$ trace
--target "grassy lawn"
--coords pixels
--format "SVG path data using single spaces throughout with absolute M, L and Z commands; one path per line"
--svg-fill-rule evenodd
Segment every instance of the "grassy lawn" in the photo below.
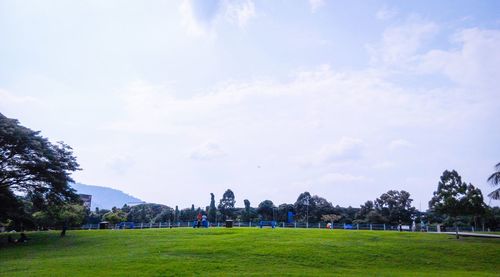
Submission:
M 146 275 L 157 276 L 180 275 L 341 275 L 390 275 L 394 276 L 409 275 L 437 275 L 442 276 L 471 275 L 500 276 L 500 239 L 468 238 L 455 239 L 451 235 L 373 231 L 356 231 L 305 229 L 268 229 L 246 228 L 224 229 L 202 229 L 180 228 L 174 229 L 70 231 L 65 238 L 59 238 L 57 232 L 39 232 L 27 233 L 31 239 L 28 243 L 0 246 L 0 276 L 133 276 Z M 3 243 L 6 239 L 5 234 L 0 237 Z

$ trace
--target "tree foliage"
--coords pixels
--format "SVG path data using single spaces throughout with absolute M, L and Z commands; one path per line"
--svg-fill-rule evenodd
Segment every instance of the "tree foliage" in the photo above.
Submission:
M 175 213 L 173 209 L 165 205 L 159 204 L 148 203 L 146 204 L 141 204 L 130 207 L 128 213 L 124 213 L 125 217 L 123 221 L 138 222 L 149 223 L 164 222 L 173 221 Z
M 462 182 L 461 176 L 454 170 L 450 171 L 446 170 L 441 177 L 439 182 L 437 191 L 434 192 L 433 197 L 429 203 L 430 209 L 439 215 L 439 214 L 448 216 L 452 218 L 456 227 L 459 216 L 472 215 L 476 216 L 484 213 L 486 207 L 484 203 L 482 194 L 480 190 L 472 185 Z M 458 231 L 457 233 L 457 239 L 458 237 Z
M 296 219 L 302 221 L 306 221 L 306 217 L 308 217 L 308 211 L 312 208 L 314 208 L 314 204 L 311 200 L 311 197 L 312 198 L 310 193 L 306 191 L 306 192 L 301 193 L 294 204 L 294 209 L 296 213 Z
M 429 208 L 440 214 L 445 214 L 452 217 L 456 217 L 465 214 L 467 211 L 467 185 L 463 183 L 460 175 L 454 170 L 451 171 L 445 170 L 440 178 L 437 190 L 433 193 L 433 197 L 429 203 Z
M 245 222 L 252 221 L 256 218 L 257 218 L 257 214 L 256 210 L 252 207 L 250 202 L 248 199 L 244 199 L 244 208 L 241 212 L 240 220 L 245 221 Z
M 500 163 L 499 163 L 495 165 L 495 171 L 490 177 L 489 175 L 488 182 L 489 182 L 494 186 L 500 185 Z M 498 200 L 500 199 L 500 187 L 489 194 L 487 196 L 493 199 Z
M 399 191 L 395 190 L 389 190 L 388 192 L 384 193 L 378 198 L 374 202 L 375 211 L 378 213 L 385 222 L 372 222 L 375 223 L 384 223 L 395 224 L 404 223 L 408 224 L 411 223 L 411 217 L 415 212 L 415 208 L 411 206 L 411 202 L 413 201 L 410 197 L 410 193 L 403 190 Z M 372 218 L 378 218 L 372 214 Z
M 56 227 L 69 226 L 77 226 L 82 223 L 86 215 L 85 209 L 83 205 L 75 204 L 63 204 L 65 205 L 53 206 L 49 206 L 46 210 L 34 212 L 32 216 L 38 228 Z
M 215 197 L 213 193 L 210 193 L 211 197 L 210 204 L 208 212 L 208 219 L 210 222 L 214 222 L 216 221 L 217 209 L 215 203 Z
M 33 131 L 20 125 L 17 120 L 8 118 L 0 113 L 0 198 L 15 205 L 14 192 L 24 193 L 34 200 L 33 205 L 41 211 L 52 205 L 62 205 L 69 202 L 78 202 L 78 197 L 70 187 L 68 183 L 73 181 L 70 176 L 72 172 L 80 168 L 73 154 L 71 147 L 61 142 L 54 144 L 50 143 L 46 138 L 40 136 L 40 132 Z M 0 205 L 0 214 L 5 215 L 11 211 L 12 206 Z
M 218 209 L 220 210 L 222 217 L 223 215 L 223 220 L 234 217 L 235 199 L 234 193 L 229 189 L 227 189 L 224 193 L 222 199 L 220 199 L 220 204 L 219 202 Z
M 260 216 L 262 220 L 273 220 L 273 218 L 275 206 L 271 200 L 264 200 L 258 205 L 257 212 L 259 216 Z

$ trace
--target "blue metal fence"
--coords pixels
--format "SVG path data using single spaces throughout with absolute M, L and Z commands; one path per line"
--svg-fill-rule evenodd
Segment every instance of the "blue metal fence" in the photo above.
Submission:
M 330 229 L 353 230 L 393 231 L 400 231 L 400 226 L 398 226 L 383 224 L 365 224 L 319 223 L 296 222 L 292 223 L 282 222 L 276 222 L 275 228 L 299 228 L 320 229 L 324 229 L 330 226 Z M 183 227 L 192 228 L 194 223 L 192 220 L 188 222 L 171 222 L 149 223 L 131 223 L 125 224 L 121 223 L 113 225 L 108 225 L 108 229 L 130 229 L 175 228 L 179 228 Z M 418 223 L 413 229 L 412 226 L 405 225 L 401 226 L 401 231 L 416 231 L 435 232 L 440 231 L 455 232 L 455 227 L 440 227 L 439 231 L 437 225 L 429 225 L 421 226 Z M 259 222 L 245 222 L 235 221 L 232 227 L 260 227 Z M 472 226 L 467 226 L 465 227 L 458 227 L 460 232 L 484 232 L 489 230 L 476 229 Z M 92 230 L 99 229 L 99 224 L 86 224 L 80 227 L 83 230 Z M 226 225 L 222 222 L 217 222 L 213 223 L 209 223 L 209 227 L 223 227 Z

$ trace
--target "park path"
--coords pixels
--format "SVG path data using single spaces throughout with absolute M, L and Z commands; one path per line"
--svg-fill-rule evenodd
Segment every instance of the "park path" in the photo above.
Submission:
M 500 235 L 494 234 L 475 233 L 469 232 L 459 232 L 458 235 L 466 237 L 467 236 L 474 237 L 493 238 L 500 238 Z M 431 233 L 438 234 L 443 234 L 456 235 L 456 233 L 454 232 L 433 232 Z

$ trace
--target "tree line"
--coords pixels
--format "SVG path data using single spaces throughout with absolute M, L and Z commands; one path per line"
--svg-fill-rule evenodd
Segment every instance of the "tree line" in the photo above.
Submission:
M 335 206 L 325 198 L 305 192 L 298 195 L 296 202 L 276 204 L 271 200 L 265 200 L 253 206 L 248 199 L 243 199 L 244 207 L 236 207 L 235 195 L 231 189 L 227 189 L 216 203 L 214 192 L 210 194 L 209 206 L 200 207 L 175 208 L 159 204 L 143 204 L 132 206 L 115 207 L 111 210 L 99 209 L 92 211 L 84 208 L 77 194 L 68 184 L 72 182 L 71 173 L 80 169 L 70 147 L 62 142 L 54 144 L 36 132 L 20 125 L 17 120 L 8 118 L 0 113 L 0 225 L 12 229 L 39 229 L 87 223 L 94 224 L 104 220 L 114 223 L 126 221 L 147 223 L 192 221 L 198 213 L 206 214 L 210 222 L 222 222 L 228 219 L 246 222 L 275 220 L 281 222 L 287 222 L 292 212 L 294 221 L 314 223 L 321 222 L 331 222 L 351 224 L 374 223 L 395 225 L 416 222 L 474 225 L 485 225 L 491 228 L 498 228 L 500 221 L 500 208 L 490 207 L 484 203 L 482 192 L 472 184 L 464 182 L 459 174 L 453 170 L 443 172 L 426 212 L 422 212 L 413 207 L 410 193 L 406 191 L 390 190 L 373 200 L 368 200 L 358 208 Z M 500 163 L 495 166 L 495 172 L 487 179 L 492 185 L 500 184 Z M 499 188 L 487 195 L 493 199 L 499 199 Z

